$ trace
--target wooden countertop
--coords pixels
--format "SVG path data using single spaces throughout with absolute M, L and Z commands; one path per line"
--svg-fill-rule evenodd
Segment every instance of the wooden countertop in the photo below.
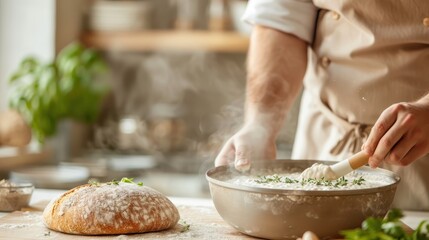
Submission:
M 121 235 L 120 239 L 140 239 L 143 237 L 146 239 L 191 239 L 195 238 L 200 239 L 255 239 L 240 233 L 222 220 L 215 209 L 211 199 L 195 198 L 186 198 L 168 197 L 178 208 L 181 215 L 181 220 L 176 228 L 165 231 L 156 233 L 128 235 Z M 41 211 L 47 202 L 65 192 L 61 190 L 56 190 L 36 189 L 33 194 L 30 204 L 32 208 L 28 209 L 28 212 L 0 213 L 0 239 L 11 237 L 15 239 L 92 239 L 94 237 L 80 237 L 53 232 L 44 227 L 41 221 Z M 420 221 L 429 219 L 429 212 L 408 211 L 404 211 L 405 216 L 402 221 L 412 228 L 416 228 Z M 182 233 L 183 228 L 183 221 L 190 225 L 190 230 Z M 118 239 L 117 236 L 109 236 L 101 238 L 112 239 Z M 200 217 L 204 214 L 204 218 Z
M 215 209 L 210 199 L 181 198 L 169 197 L 170 200 L 175 204 L 179 211 L 181 218 L 179 222 L 174 228 L 163 231 L 150 233 L 125 235 L 97 236 L 82 236 L 65 234 L 49 230 L 44 226 L 42 218 L 42 211 L 49 201 L 63 193 L 65 191 L 54 190 L 36 189 L 32 197 L 30 204 L 30 208 L 10 213 L 0 213 L 0 239 L 29 239 L 34 240 L 43 239 L 82 240 L 103 238 L 101 239 L 186 239 L 193 239 L 210 240 L 212 239 L 227 240 L 256 239 L 249 236 L 242 234 L 224 222 Z M 189 223 L 189 230 L 185 229 Z

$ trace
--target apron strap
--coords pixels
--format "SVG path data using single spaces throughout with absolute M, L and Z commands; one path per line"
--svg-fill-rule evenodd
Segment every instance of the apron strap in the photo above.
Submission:
M 346 149 L 353 154 L 359 151 L 362 145 L 368 137 L 372 127 L 372 125 L 369 125 L 357 123 L 351 123 L 335 114 L 335 113 L 319 100 L 316 101 L 321 112 L 324 116 L 336 126 L 340 127 L 345 133 L 341 139 L 339 139 L 337 143 L 329 152 L 333 155 L 338 155 Z
M 366 140 L 368 137 L 371 127 L 367 125 L 358 124 L 354 124 L 352 125 L 356 125 L 346 133 L 343 138 L 340 139 L 337 143 L 329 152 L 333 155 L 339 155 L 346 147 L 348 143 L 348 151 L 354 154 L 358 152 L 363 144 Z

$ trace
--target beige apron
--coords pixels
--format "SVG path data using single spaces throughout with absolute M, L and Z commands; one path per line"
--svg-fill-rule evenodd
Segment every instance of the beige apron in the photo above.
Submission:
M 302 100 L 298 127 L 292 157 L 298 159 L 342 160 L 359 150 L 371 127 L 384 109 L 395 103 L 415 100 L 429 92 L 429 0 L 314 0 L 314 4 L 320 9 L 313 45 L 309 50 L 308 67 L 304 81 L 305 89 Z M 402 178 L 394 203 L 395 208 L 429 210 L 429 155 L 406 167 L 382 166 L 398 173 Z

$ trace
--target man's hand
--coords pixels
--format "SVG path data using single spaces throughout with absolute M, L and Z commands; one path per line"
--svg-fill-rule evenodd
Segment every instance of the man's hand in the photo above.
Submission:
M 303 235 L 302 238 L 297 238 L 297 240 L 319 240 L 318 236 L 314 233 L 310 231 L 306 231 Z
M 396 165 L 405 166 L 422 157 L 429 152 L 429 94 L 423 98 L 415 102 L 405 103 L 398 103 L 391 106 L 384 111 L 382 113 L 372 129 L 367 141 L 362 148 L 367 152 L 370 157 L 369 161 L 369 165 L 374 168 L 378 166 L 383 161 Z
M 275 139 L 270 138 L 266 129 L 261 126 L 249 126 L 244 127 L 228 140 L 215 160 L 215 166 L 225 165 L 234 162 L 236 170 L 245 171 L 249 170 L 251 161 L 254 160 L 272 160 L 276 158 L 276 150 Z
M 215 164 L 217 166 L 226 164 L 235 161 L 235 165 L 238 170 L 245 170 L 250 168 L 251 161 L 263 159 L 275 159 L 275 140 L 283 124 L 286 113 L 289 109 L 299 92 L 301 88 L 307 62 L 307 43 L 303 40 L 293 35 L 281 32 L 277 30 L 260 26 L 254 26 L 252 33 L 249 52 L 246 97 L 245 116 L 244 127 L 232 137 L 227 142 L 216 159 Z

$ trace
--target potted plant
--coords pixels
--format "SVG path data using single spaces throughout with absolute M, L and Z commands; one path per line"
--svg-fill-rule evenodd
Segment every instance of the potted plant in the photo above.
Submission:
M 90 124 L 96 120 L 101 106 L 101 102 L 107 90 L 107 85 L 102 82 L 95 80 L 97 76 L 105 71 L 106 65 L 100 56 L 92 49 L 88 49 L 77 43 L 72 43 L 61 51 L 58 55 L 52 62 L 44 63 L 33 57 L 26 57 L 20 64 L 18 68 L 10 78 L 9 82 L 12 88 L 12 93 L 10 97 L 10 107 L 19 111 L 28 122 L 32 130 L 34 136 L 42 143 L 48 138 L 56 134 L 59 123 L 65 120 L 70 120 Z

